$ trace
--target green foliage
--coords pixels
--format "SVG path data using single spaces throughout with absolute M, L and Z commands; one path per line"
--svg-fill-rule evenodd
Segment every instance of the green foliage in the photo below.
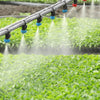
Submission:
M 31 13 L 20 13 L 20 16 L 27 16 L 31 15 Z
M 0 64 L 1 62 L 0 69 L 0 79 L 0 100 L 48 100 L 100 100 L 100 56 L 98 55 L 84 55 L 60 56 L 52 56 L 32 55 L 12 55 L 4 56 L 0 54 Z M 3 60 L 5 59 L 5 57 L 10 59 Z
M 80 47 L 86 47 L 90 48 L 99 47 L 100 46 L 99 42 L 100 38 L 99 36 L 100 32 L 99 26 L 100 27 L 99 19 L 93 19 L 87 18 L 83 19 L 85 18 L 81 19 L 75 19 L 77 18 L 73 19 L 73 23 L 72 20 L 68 20 L 70 21 L 69 24 L 69 33 L 71 33 L 69 39 L 70 37 L 71 43 L 72 41 L 73 46 L 78 47 L 82 48 Z
M 74 47 L 78 47 L 80 48 L 85 47 L 90 48 L 99 47 L 100 45 L 100 23 L 100 19 L 81 18 L 67 18 L 66 20 L 67 26 L 63 26 L 66 28 L 64 29 L 63 30 L 62 24 L 62 20 L 61 18 L 57 18 L 54 20 L 55 26 L 54 26 L 49 34 L 50 35 L 51 35 L 50 41 L 48 38 L 49 26 L 50 28 L 51 20 L 48 18 L 43 18 L 42 25 L 41 27 L 40 25 L 39 40 L 39 45 L 40 47 L 44 47 L 48 45 L 51 46 L 55 47 L 59 47 L 62 43 L 66 46 L 67 45 Z M 36 23 L 36 21 L 35 21 L 28 23 L 28 27 L 27 31 L 28 31 L 25 35 L 25 39 L 27 44 L 29 48 L 32 46 L 33 42 L 36 32 L 37 28 Z M 21 28 L 20 28 L 11 32 L 12 36 L 11 35 L 11 40 L 10 45 L 12 48 L 17 47 L 18 49 L 21 38 L 21 31 L 20 33 Z M 0 18 L 0 23 L 1 27 L 3 27 L 21 19 L 11 18 L 2 18 L 1 20 Z M 0 47 L 4 47 L 4 41 L 3 43 L 4 36 L 2 37 L 0 37 Z M 71 41 L 70 42 L 70 43 L 67 42 Z

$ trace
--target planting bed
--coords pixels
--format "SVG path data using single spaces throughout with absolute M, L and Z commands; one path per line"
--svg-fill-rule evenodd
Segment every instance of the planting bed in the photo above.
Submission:
M 41 47 L 45 49 L 46 47 L 50 47 L 59 49 L 60 46 L 62 49 L 62 45 L 65 48 L 69 47 L 72 48 L 79 48 L 81 52 L 81 50 L 86 50 L 90 49 L 91 50 L 90 53 L 94 48 L 94 50 L 99 52 L 100 42 L 99 33 L 100 35 L 100 19 L 80 18 L 67 18 L 66 21 L 67 19 L 66 23 L 69 24 L 65 27 L 64 32 L 62 26 L 60 23 L 62 23 L 62 18 L 56 18 L 54 22 L 55 22 L 55 27 L 53 28 L 51 33 L 49 33 L 50 34 L 52 35 L 51 38 L 47 39 L 48 37 L 48 32 L 50 26 L 51 20 L 48 18 L 43 18 L 42 25 L 40 28 L 40 38 L 38 47 Z M 25 34 L 25 38 L 28 48 L 32 48 L 31 47 L 33 44 L 33 40 L 36 33 L 37 28 L 36 25 L 36 21 L 34 21 L 28 24 L 28 32 L 29 33 Z M 21 38 L 21 31 L 20 33 L 21 28 L 20 28 L 13 31 L 10 33 L 12 34 L 11 39 L 10 46 L 14 49 L 19 47 L 19 45 Z M 3 27 L 17 21 L 21 19 L 12 18 L 3 18 L 5 19 L 0 19 L 1 25 L 1 27 Z M 3 41 L 4 37 L 0 37 L 0 46 L 3 50 L 4 46 L 4 42 Z M 65 33 L 69 32 L 68 33 L 68 34 Z M 61 37 L 58 37 L 59 35 Z M 56 36 L 57 34 L 58 36 Z M 63 35 L 62 33 L 63 32 Z M 96 49 L 98 50 L 95 50 Z
M 27 55 L 12 55 L 4 56 L 0 54 L 0 99 L 3 100 L 42 100 L 76 100 L 99 100 L 100 98 L 100 56 L 98 55 L 82 55 L 62 56 L 47 56 Z

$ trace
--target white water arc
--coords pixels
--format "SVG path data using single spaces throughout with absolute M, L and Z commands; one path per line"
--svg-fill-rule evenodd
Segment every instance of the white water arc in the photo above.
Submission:
M 81 16 L 82 18 L 86 17 L 86 10 L 85 1 L 83 4 Z
M 22 37 L 18 51 L 18 54 L 23 53 L 27 52 L 26 51 L 26 47 L 27 49 L 26 45 L 25 38 L 23 34 Z
M 92 19 L 95 15 L 94 16 L 95 10 L 94 0 L 92 0 L 90 10 L 90 16 Z
M 62 21 L 62 25 L 61 28 L 62 26 L 61 31 L 62 35 L 61 33 L 62 37 L 62 41 L 64 47 L 65 46 L 67 38 L 68 33 L 67 28 L 68 24 L 66 19 L 66 15 L 64 13 Z
M 67 55 L 69 55 L 73 53 L 73 49 L 71 48 L 70 47 L 71 44 L 70 43 L 68 31 L 68 23 L 67 18 L 65 13 L 63 16 L 62 22 L 62 26 L 61 31 L 62 35 L 60 48 L 61 48 L 60 54 Z
M 33 38 L 33 42 L 31 50 L 31 54 L 32 53 L 38 54 L 39 52 L 40 41 L 39 32 L 39 28 L 38 26 L 35 34 L 35 37 Z
M 48 47 L 52 47 L 54 41 L 53 40 L 55 27 L 54 26 L 54 21 L 52 19 L 51 25 L 50 23 L 49 29 L 47 33 L 47 37 L 46 42 L 47 47 L 50 46 Z
M 76 7 L 72 7 L 69 11 L 66 17 L 73 17 L 77 16 L 77 12 Z
M 47 32 L 48 38 L 52 37 L 53 33 L 52 35 L 52 30 L 54 26 L 54 22 L 53 19 L 50 25 L 48 33 Z
M 8 55 L 9 54 L 8 45 L 6 42 L 4 53 L 4 55 Z
M 37 27 L 36 36 L 35 34 L 34 44 L 37 49 L 39 46 L 39 27 Z

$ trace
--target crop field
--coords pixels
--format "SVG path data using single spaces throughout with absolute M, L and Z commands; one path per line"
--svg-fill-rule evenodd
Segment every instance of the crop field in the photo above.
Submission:
M 56 56 L 52 56 L 32 55 L 24 55 L 26 54 L 18 55 L 11 55 L 5 56 L 1 54 L 0 55 L 0 100 L 48 100 L 99 100 L 100 98 L 100 56 L 98 55 L 82 55 L 62 56 L 64 55 Z
M 36 2 L 43 3 L 55 3 L 59 1 L 57 0 L 0 0 L 1 1 L 14 1 L 27 2 L 35 2 L 38 3 Z M 97 5 L 99 2 L 99 0 L 93 0 Z M 78 0 L 78 3 L 83 3 L 83 0 Z M 87 0 L 86 3 L 91 3 L 92 0 Z
M 62 23 L 62 18 L 56 18 L 54 22 L 55 24 L 54 29 L 53 27 L 54 34 L 53 32 L 52 36 L 49 41 L 47 40 L 48 32 L 50 26 L 51 20 L 48 18 L 43 18 L 42 25 L 40 28 L 40 41 L 39 46 L 42 47 L 49 46 L 47 45 L 54 47 L 59 47 L 61 45 L 61 41 L 63 41 L 65 46 L 69 45 L 70 46 L 76 48 L 80 48 L 80 49 L 85 47 L 88 48 L 96 48 L 100 47 L 100 19 L 80 18 L 67 18 L 66 21 L 67 25 L 65 26 L 64 27 L 64 31 L 68 33 L 66 34 L 61 34 L 61 33 L 63 30 L 62 25 L 59 23 Z M 28 47 L 30 48 L 34 39 L 34 37 L 36 33 L 37 28 L 36 23 L 36 21 L 34 21 L 28 24 L 27 34 L 25 34 L 25 39 Z M 10 34 L 12 34 L 11 39 L 10 46 L 13 48 L 18 48 L 21 38 L 21 34 L 20 30 L 21 30 L 20 28 L 15 30 Z M 14 18 L 2 18 L 0 21 L 1 27 L 3 27 L 17 21 L 21 19 Z M 3 41 L 4 37 L 1 37 L 0 42 L 0 47 L 3 48 L 4 48 L 4 43 Z M 57 34 L 62 35 L 58 38 L 58 36 L 56 39 L 56 36 Z M 65 42 L 69 42 L 67 40 L 71 41 L 70 42 L 69 44 Z M 56 42 L 57 40 L 58 39 L 58 42 Z M 66 37 L 66 39 L 63 38 Z M 56 29 L 58 30 L 55 30 Z M 52 38 L 53 37 L 55 38 Z
M 1 1 L 17 1 L 26 2 L 53 3 L 57 3 L 56 4 L 38 13 L 37 11 L 40 10 L 41 6 L 35 9 L 30 7 L 26 6 L 18 5 L 15 6 L 2 4 L 1 8 L 4 6 L 10 8 L 4 9 L 10 12 L 3 15 L 3 8 L 0 17 L 0 100 L 100 100 L 100 14 L 100 9 L 99 5 L 100 1 L 98 0 L 88 0 L 83 2 L 83 0 L 79 0 L 79 4 L 84 6 L 77 6 L 76 1 L 74 1 L 73 7 L 70 7 L 63 1 L 57 4 L 58 0 L 0 0 Z M 25 19 L 21 18 L 15 18 L 10 16 L 24 17 L 24 15 L 29 16 Z M 36 9 L 37 13 L 33 14 L 33 10 L 35 12 Z M 72 2 L 70 2 L 70 3 L 72 6 Z M 91 3 L 91 5 L 86 5 Z M 1 18 L 4 16 L 6 18 Z M 9 9 L 14 10 L 10 11 Z M 9 25 L 9 27 L 5 27 Z M 61 8 L 59 7 L 64 6 Z M 58 6 L 59 10 L 57 8 Z

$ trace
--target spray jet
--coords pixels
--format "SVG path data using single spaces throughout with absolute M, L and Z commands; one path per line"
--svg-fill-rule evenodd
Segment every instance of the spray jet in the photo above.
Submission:
M 42 24 L 41 25 L 42 18 L 41 14 L 40 17 L 37 18 L 37 23 L 36 24 L 37 26 L 41 26 Z
M 8 39 L 12 36 L 11 35 L 9 31 L 6 35 L 5 33 L 5 37 L 4 41 L 5 43 L 9 43 L 10 41 L 10 39 Z
M 65 3 L 65 6 L 64 4 L 62 12 L 65 13 L 68 11 L 67 3 Z
M 74 0 L 74 3 L 72 5 L 73 7 L 77 7 L 77 0 Z
M 21 34 L 22 33 L 23 34 L 27 33 L 27 29 L 26 31 L 27 27 L 27 25 L 26 24 L 22 26 Z
M 53 11 L 52 9 L 50 19 L 53 19 L 51 20 L 55 19 L 55 11 L 52 7 Z

